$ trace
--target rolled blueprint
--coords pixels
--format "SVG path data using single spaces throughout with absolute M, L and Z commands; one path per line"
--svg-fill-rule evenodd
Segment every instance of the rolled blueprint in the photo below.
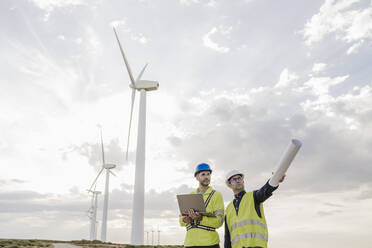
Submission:
M 279 185 L 279 181 L 285 174 L 291 163 L 296 155 L 302 144 L 299 140 L 293 139 L 292 139 L 286 151 L 283 155 L 280 161 L 274 174 L 269 181 L 269 184 L 274 187 L 278 186 Z

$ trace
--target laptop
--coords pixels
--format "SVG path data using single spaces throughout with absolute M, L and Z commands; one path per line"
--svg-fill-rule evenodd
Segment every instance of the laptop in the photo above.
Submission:
M 216 216 L 212 213 L 207 213 L 206 210 L 205 205 L 202 194 L 180 194 L 182 195 L 177 195 L 178 204 L 179 206 L 180 212 L 183 216 L 187 216 L 189 211 L 187 210 L 192 209 L 196 212 L 197 212 L 203 216 L 215 217 Z

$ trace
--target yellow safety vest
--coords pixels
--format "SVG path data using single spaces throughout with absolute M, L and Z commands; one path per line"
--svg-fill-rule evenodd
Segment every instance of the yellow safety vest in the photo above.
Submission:
M 226 209 L 226 223 L 228 227 L 230 234 L 231 246 L 232 248 L 253 247 L 260 247 L 267 248 L 268 234 L 268 230 L 263 208 L 263 204 L 260 204 L 260 211 L 262 217 L 259 217 L 255 209 L 254 201 L 253 192 L 247 192 L 243 197 L 240 203 L 238 213 L 237 215 L 233 202 L 234 201 L 230 202 Z
M 185 247 L 192 246 L 210 246 L 218 244 L 220 243 L 218 232 L 217 234 L 216 229 L 222 226 L 224 221 L 224 204 L 222 196 L 220 192 L 214 191 L 211 187 L 207 187 L 209 188 L 203 193 L 203 197 L 206 207 L 206 211 L 209 213 L 214 213 L 217 217 L 211 217 L 203 216 L 202 221 L 194 221 L 190 224 L 183 222 L 181 215 L 179 219 L 181 226 L 185 226 L 187 231 L 185 240 L 184 245 Z M 193 194 L 198 194 L 198 189 L 190 193 Z

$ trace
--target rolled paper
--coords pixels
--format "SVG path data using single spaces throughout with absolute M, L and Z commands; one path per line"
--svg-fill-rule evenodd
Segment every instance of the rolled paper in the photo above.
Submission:
M 279 184 L 279 180 L 284 176 L 290 165 L 297 153 L 300 148 L 301 148 L 302 144 L 299 140 L 293 139 L 292 139 L 286 151 L 281 158 L 277 166 L 277 168 L 274 174 L 269 181 L 269 184 L 274 187 L 278 186 Z

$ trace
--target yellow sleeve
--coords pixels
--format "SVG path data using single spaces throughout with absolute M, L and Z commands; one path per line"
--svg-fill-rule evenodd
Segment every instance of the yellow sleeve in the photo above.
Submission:
M 187 223 L 183 221 L 183 217 L 180 213 L 179 218 L 180 227 L 181 225 L 182 227 L 187 225 Z
M 208 212 L 213 212 L 216 216 L 217 217 L 212 217 L 204 216 L 200 222 L 201 225 L 212 227 L 217 229 L 218 228 L 222 226 L 224 221 L 224 204 L 223 200 L 222 195 L 221 193 L 216 191 L 212 197 L 211 201 L 207 207 L 208 208 Z

